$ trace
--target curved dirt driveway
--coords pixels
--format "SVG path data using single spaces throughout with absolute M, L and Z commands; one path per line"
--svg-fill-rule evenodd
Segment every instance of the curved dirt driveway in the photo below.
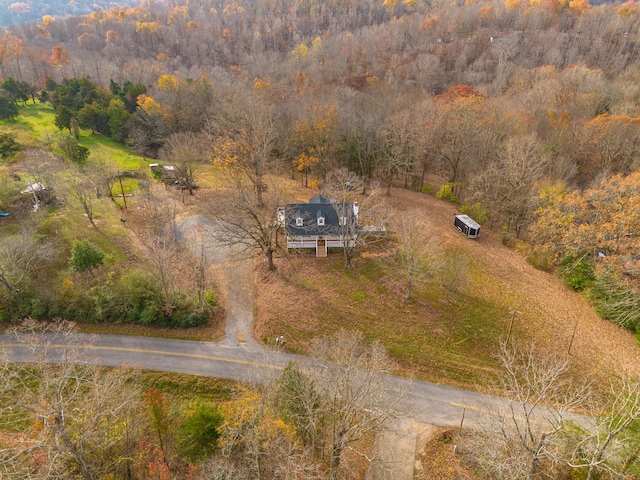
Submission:
M 261 350 L 260 346 L 253 337 L 253 326 L 254 316 L 253 311 L 255 288 L 253 273 L 253 259 L 243 258 L 239 250 L 219 244 L 207 234 L 207 230 L 215 227 L 207 217 L 200 215 L 194 215 L 183 219 L 179 224 L 179 236 L 181 240 L 186 240 L 193 235 L 201 236 L 204 242 L 206 256 L 208 261 L 214 268 L 217 288 L 220 293 L 221 299 L 227 310 L 224 344 L 231 346 L 243 346 Z M 187 242 L 188 246 L 193 249 L 195 244 Z

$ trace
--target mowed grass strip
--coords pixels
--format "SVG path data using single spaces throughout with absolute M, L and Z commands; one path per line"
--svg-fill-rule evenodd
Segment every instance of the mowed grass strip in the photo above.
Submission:
M 38 102 L 34 103 L 28 102 L 24 105 L 18 105 L 19 115 L 13 122 L 5 121 L 0 122 L 3 132 L 14 135 L 17 142 L 26 147 L 48 147 L 55 144 L 60 135 L 70 134 L 67 129 L 61 130 L 55 126 L 55 111 L 49 104 Z M 89 165 L 104 157 L 108 162 L 114 162 L 118 169 L 124 171 L 131 170 L 148 169 L 149 159 L 132 151 L 125 145 L 98 133 L 94 134 L 87 130 L 80 129 L 79 144 L 91 149 L 88 161 Z

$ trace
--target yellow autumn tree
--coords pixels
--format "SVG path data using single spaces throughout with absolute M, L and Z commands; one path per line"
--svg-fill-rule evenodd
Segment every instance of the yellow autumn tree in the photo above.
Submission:
M 302 43 L 298 45 L 293 49 L 292 53 L 298 60 L 305 58 L 308 54 L 309 49 L 308 48 L 304 43 Z
M 254 81 L 254 83 L 253 87 L 255 91 L 259 92 L 271 86 L 271 83 L 267 82 L 266 82 L 258 77 L 256 77 Z
M 299 153 L 294 162 L 294 167 L 305 175 L 304 185 L 308 185 L 308 173 L 316 172 L 323 182 L 330 168 L 335 154 L 335 136 L 338 125 L 338 113 L 336 107 L 332 105 L 313 105 L 307 111 L 305 116 L 296 122 L 294 138 Z
M 602 252 L 606 255 L 626 255 L 635 252 L 640 246 L 640 173 L 637 172 L 625 177 L 617 175 L 601 182 L 592 188 L 582 191 L 555 190 L 545 198 L 549 203 L 537 212 L 537 220 L 531 231 L 531 239 L 538 244 L 547 246 L 549 251 L 554 251 L 557 259 L 569 255 L 579 256 L 587 253 Z
M 298 171 L 302 173 L 301 181 L 303 186 L 308 187 L 308 175 L 314 168 L 319 162 L 319 160 L 317 157 L 309 155 L 303 151 L 294 161 L 294 166 Z
M 145 111 L 149 116 L 159 115 L 163 115 L 163 107 L 155 100 L 150 96 L 145 95 L 147 94 L 142 94 L 138 96 L 137 101 L 138 107 Z
M 178 89 L 179 81 L 174 75 L 164 74 L 158 78 L 157 84 L 158 88 L 162 91 L 171 93 L 175 94 Z
M 239 397 L 221 407 L 225 419 L 220 429 L 221 433 L 219 444 L 222 456 L 233 460 L 236 467 L 236 473 L 249 471 L 259 471 L 264 478 L 279 478 L 277 472 L 288 472 L 288 478 L 303 479 L 308 457 L 297 435 L 295 427 L 287 423 L 277 415 L 277 411 L 269 395 L 238 386 Z

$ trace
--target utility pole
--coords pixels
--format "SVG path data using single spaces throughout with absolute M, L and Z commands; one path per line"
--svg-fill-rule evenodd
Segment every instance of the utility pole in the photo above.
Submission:
M 516 315 L 522 313 L 514 309 L 513 310 L 509 312 L 511 316 L 506 342 L 508 344 L 511 334 L 513 325 Z
M 578 318 L 576 318 L 576 323 L 575 321 L 573 332 L 570 341 L 567 354 L 570 355 L 571 350 L 572 346 L 577 330 L 578 322 Z
M 118 176 L 121 189 L 122 196 L 124 204 L 125 210 L 127 210 L 128 209 L 125 195 L 121 179 L 121 173 L 119 172 Z

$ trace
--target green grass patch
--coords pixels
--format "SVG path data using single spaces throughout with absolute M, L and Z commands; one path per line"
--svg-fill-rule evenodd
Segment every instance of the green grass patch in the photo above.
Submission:
M 165 394 L 188 397 L 196 396 L 203 399 L 215 402 L 222 402 L 232 400 L 237 382 L 228 380 L 191 375 L 164 372 L 144 371 L 141 376 L 140 381 L 141 386 L 145 389 L 152 388 L 156 388 Z
M 127 146 L 116 141 L 108 137 L 98 134 L 91 134 L 83 131 L 79 139 L 80 144 L 90 149 L 90 155 L 88 161 L 88 165 L 100 158 L 104 158 L 113 162 L 120 171 L 142 171 L 149 174 L 149 163 L 154 163 L 155 161 L 130 150 Z
M 367 292 L 363 290 L 356 290 L 355 292 L 350 295 L 349 294 L 349 299 L 356 303 L 363 304 L 367 300 L 368 296 Z
M 48 104 L 36 103 L 26 103 L 28 104 L 19 106 L 19 115 L 14 122 L 2 122 L 3 130 L 16 136 L 16 140 L 22 145 L 29 147 L 38 146 L 44 146 L 52 144 L 55 138 L 60 134 L 60 130 L 56 127 L 54 121 L 55 117 L 55 113 L 52 107 Z
M 19 115 L 14 122 L 0 122 L 6 132 L 15 135 L 18 142 L 26 147 L 39 146 L 48 146 L 55 145 L 57 138 L 63 134 L 68 134 L 67 130 L 62 131 L 55 126 L 55 111 L 49 104 L 35 103 L 29 103 L 19 106 Z M 101 134 L 93 134 L 89 131 L 81 130 L 80 134 L 79 143 L 90 149 L 88 165 L 95 163 L 97 158 L 104 158 L 114 163 L 120 171 L 129 171 L 148 170 L 149 159 L 130 150 L 127 146 Z
M 138 179 L 132 178 L 124 177 L 114 183 L 111 194 L 115 197 L 124 195 L 132 195 L 138 186 Z

